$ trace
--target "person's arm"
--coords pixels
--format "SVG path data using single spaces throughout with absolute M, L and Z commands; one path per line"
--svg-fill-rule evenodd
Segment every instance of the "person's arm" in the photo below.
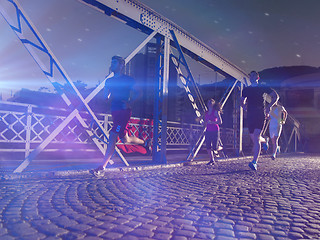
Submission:
M 201 113 L 201 116 L 196 118 L 196 120 L 195 118 L 196 122 L 200 123 L 201 125 L 206 126 L 207 123 L 205 119 L 205 114 L 207 113 L 203 113 L 202 115 Z
M 245 88 L 242 93 L 242 96 L 240 98 L 240 105 L 245 111 L 247 107 L 247 99 L 246 92 L 246 88 Z
M 220 125 L 222 124 L 222 120 L 221 116 L 220 111 L 217 111 L 218 121 L 217 119 L 217 124 Z
M 215 111 L 214 114 L 217 118 L 217 121 L 213 121 L 209 120 L 208 123 L 212 124 L 216 124 L 221 125 L 222 124 L 222 120 L 221 116 L 220 111 Z
M 105 83 L 104 92 L 104 97 L 105 101 L 108 101 L 110 98 L 111 94 L 107 83 L 108 79 L 107 79 Z
M 132 107 L 138 99 L 140 99 L 142 96 L 143 95 L 141 87 L 139 87 L 137 83 L 132 79 L 130 83 L 131 84 L 130 91 L 129 101 L 127 103 L 127 107 Z
M 267 116 L 269 116 L 272 106 L 279 100 L 279 96 L 277 92 L 276 91 L 272 89 L 272 92 L 268 95 L 271 97 L 271 101 L 266 107 L 266 112 Z
M 247 97 L 241 97 L 240 100 L 240 106 L 245 110 L 246 110 L 247 104 Z
M 283 117 L 282 124 L 285 124 L 286 120 L 287 120 L 288 114 L 285 108 L 283 106 L 282 109 Z

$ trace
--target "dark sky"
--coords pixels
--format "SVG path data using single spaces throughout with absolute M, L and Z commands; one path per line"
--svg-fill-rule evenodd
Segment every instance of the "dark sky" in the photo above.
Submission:
M 140 0 L 145 4 L 174 22 L 211 47 L 239 67 L 246 71 L 256 70 L 260 71 L 267 68 L 283 66 L 306 65 L 320 67 L 320 0 L 160 0 Z M 116 54 L 126 56 L 147 37 L 147 36 L 75 0 L 19 0 L 20 3 L 73 81 L 80 80 L 86 83 L 91 87 L 97 85 L 107 74 L 111 56 Z M 0 18 L 0 91 L 4 98 L 22 88 L 38 89 L 43 86 L 52 88 L 50 84 L 4 20 L 1 16 Z M 192 71 L 196 79 L 203 83 L 209 83 L 215 81 L 215 74 L 207 69 L 193 67 Z

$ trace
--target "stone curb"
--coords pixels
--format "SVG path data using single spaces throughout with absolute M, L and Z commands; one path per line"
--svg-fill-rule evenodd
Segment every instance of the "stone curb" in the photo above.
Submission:
M 74 176 L 86 174 L 90 174 L 89 170 L 64 170 L 66 171 L 46 172 L 38 172 L 16 173 L 6 173 L 0 176 L 0 180 L 8 180 L 29 179 L 57 177 L 61 177 Z M 178 167 L 187 166 L 200 165 L 204 165 L 209 161 L 200 161 L 184 162 L 169 164 L 152 165 L 146 166 L 131 166 L 125 167 L 109 168 L 104 171 L 108 172 L 125 172 L 140 171 L 171 168 Z M 220 162 L 240 160 L 241 159 L 247 159 L 252 157 L 250 156 L 246 156 L 242 157 L 238 157 L 223 159 L 219 159 Z
M 38 172 L 16 173 L 6 173 L 0 176 L 0 181 L 7 180 L 31 179 L 58 177 L 76 176 L 79 175 L 90 174 L 89 170 L 64 170 L 66 171 L 46 172 Z M 131 166 L 125 167 L 109 168 L 104 171 L 108 172 L 122 172 L 143 171 L 148 170 L 161 169 L 179 167 L 185 166 L 202 165 L 206 164 L 208 161 L 199 160 L 201 161 L 184 162 L 169 164 L 165 164 L 146 166 Z M 253 156 L 244 156 L 240 157 L 235 157 L 223 159 L 224 158 L 217 160 L 220 162 L 234 161 L 241 160 L 251 159 Z M 281 156 L 285 156 L 292 155 L 292 153 L 282 153 Z M 300 153 L 294 153 L 295 155 Z

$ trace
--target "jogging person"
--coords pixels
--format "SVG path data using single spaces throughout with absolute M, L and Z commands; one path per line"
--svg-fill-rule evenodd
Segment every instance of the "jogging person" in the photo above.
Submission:
M 288 114 L 285 108 L 277 102 L 276 102 L 274 106 L 272 108 L 270 113 L 270 117 L 269 132 L 272 143 L 272 157 L 271 155 L 272 160 L 276 160 L 276 155 L 279 150 L 279 145 L 278 141 L 280 137 L 282 130 L 282 125 L 285 124 Z
M 113 121 L 113 126 L 110 132 L 108 144 L 106 153 L 103 164 L 94 170 L 95 175 L 99 174 L 100 171 L 105 169 L 115 150 L 116 144 L 119 136 L 123 143 L 146 144 L 143 140 L 138 138 L 134 136 L 128 136 L 127 129 L 128 122 L 130 119 L 132 113 L 130 107 L 133 102 L 137 99 L 137 95 L 134 91 L 134 85 L 135 83 L 133 78 L 124 74 L 125 61 L 122 57 L 118 56 L 113 56 L 112 59 L 110 69 L 114 74 L 114 76 L 106 80 L 105 87 L 105 96 L 107 100 L 111 102 L 111 113 Z
M 208 165 L 214 165 L 215 163 L 215 155 L 218 154 L 218 141 L 220 137 L 220 130 L 218 126 L 222 124 L 221 111 L 221 107 L 219 103 L 216 103 L 215 99 L 210 99 L 207 101 L 207 105 L 208 111 L 205 113 L 204 118 L 204 122 L 206 126 L 205 138 L 207 151 L 210 157 L 210 161 L 209 161 Z
M 257 164 L 258 160 L 261 150 L 261 143 L 263 139 L 261 135 L 266 123 L 266 118 L 268 118 L 271 108 L 279 98 L 279 97 L 275 90 L 265 86 L 259 84 L 259 74 L 255 71 L 253 71 L 249 74 L 251 85 L 243 90 L 242 102 L 242 106 L 247 109 L 247 120 L 250 136 L 253 143 L 253 160 L 249 163 L 249 167 L 254 170 L 257 170 Z M 271 102 L 267 105 L 265 99 L 265 94 L 269 94 L 271 98 Z

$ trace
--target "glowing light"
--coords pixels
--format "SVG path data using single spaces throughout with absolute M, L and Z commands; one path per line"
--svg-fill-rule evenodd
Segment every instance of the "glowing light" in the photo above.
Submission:
M 300 54 L 296 54 L 296 57 L 301 58 L 301 55 Z
M 266 16 L 270 16 L 270 14 L 266 12 L 266 13 L 263 14 Z

